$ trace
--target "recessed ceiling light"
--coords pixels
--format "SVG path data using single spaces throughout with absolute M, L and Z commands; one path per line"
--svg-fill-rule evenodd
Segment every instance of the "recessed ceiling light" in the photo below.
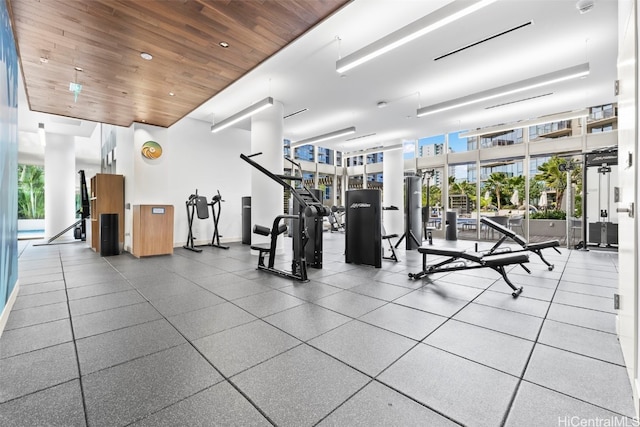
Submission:
M 175 96 L 175 94 L 176 93 L 172 92 L 167 93 L 170 95 L 168 96 Z
M 140 55 L 144 60 L 148 60 L 148 61 L 153 59 L 153 56 L 150 54 L 146 52 L 141 52 Z
M 594 6 L 594 1 L 592 0 L 578 0 L 576 4 L 576 8 L 579 10 L 580 14 L 583 14 L 588 12 L 592 10 Z
M 223 41 L 219 43 L 220 46 L 224 48 L 228 48 L 229 47 L 229 43 Z
M 43 63 L 48 63 L 48 58 L 44 57 L 40 57 L 40 62 Z
M 82 69 L 84 68 L 78 67 L 77 66 L 73 68 L 76 69 L 74 70 L 81 72 L 85 71 Z

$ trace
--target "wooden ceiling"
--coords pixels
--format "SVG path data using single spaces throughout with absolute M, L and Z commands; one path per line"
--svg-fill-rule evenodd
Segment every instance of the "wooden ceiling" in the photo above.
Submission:
M 125 126 L 140 122 L 166 127 L 171 125 L 317 24 L 350 0 L 7 0 L 17 43 L 30 110 L 87 120 Z M 76 102 L 69 88 L 71 82 L 83 85 Z M 151 54 L 154 58 L 148 62 L 140 57 L 142 51 Z M 220 47 L 221 42 L 228 42 L 229 48 Z

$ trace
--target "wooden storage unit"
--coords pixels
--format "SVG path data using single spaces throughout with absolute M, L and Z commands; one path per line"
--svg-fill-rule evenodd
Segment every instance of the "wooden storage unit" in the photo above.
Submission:
M 132 252 L 134 256 L 138 257 L 156 255 L 173 254 L 174 207 L 171 205 L 134 205 L 133 216 L 133 231 Z
M 115 213 L 119 214 L 118 223 L 119 244 L 121 248 L 124 243 L 124 177 L 121 175 L 109 174 L 96 174 L 90 181 L 90 200 L 91 246 L 96 252 L 100 252 L 100 215 L 107 213 Z

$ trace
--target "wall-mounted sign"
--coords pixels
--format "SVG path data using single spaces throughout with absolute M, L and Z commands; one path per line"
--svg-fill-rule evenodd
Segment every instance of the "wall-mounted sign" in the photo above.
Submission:
M 153 141 L 147 141 L 142 145 L 141 152 L 144 157 L 148 159 L 154 160 L 159 158 L 162 154 L 162 147 L 157 142 Z

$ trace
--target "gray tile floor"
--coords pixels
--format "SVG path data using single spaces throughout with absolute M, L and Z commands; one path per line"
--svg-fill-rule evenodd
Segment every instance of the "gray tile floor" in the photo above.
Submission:
M 532 275 L 515 266 L 508 277 L 526 289 L 516 300 L 504 282 L 493 270 L 477 269 L 438 275 L 415 282 L 406 273 L 420 270 L 421 258 L 417 251 L 398 250 L 401 262 L 384 261 L 382 269 L 344 263 L 344 235 L 325 233 L 323 270 L 310 269 L 311 282 L 301 283 L 255 270 L 257 260 L 244 245 L 232 244 L 229 250 L 206 248 L 199 254 L 176 248 L 175 255 L 137 259 L 127 254 L 102 258 L 80 243 L 44 247 L 20 242 L 20 291 L 0 341 L 0 426 L 60 425 L 151 426 L 239 425 L 424 426 L 558 426 L 581 420 L 630 421 L 634 414 L 631 391 L 615 329 L 613 297 L 617 284 L 617 254 L 592 251 L 545 251 L 556 268 L 550 272 L 534 254 L 530 256 Z M 434 244 L 471 248 L 471 241 L 438 242 Z

